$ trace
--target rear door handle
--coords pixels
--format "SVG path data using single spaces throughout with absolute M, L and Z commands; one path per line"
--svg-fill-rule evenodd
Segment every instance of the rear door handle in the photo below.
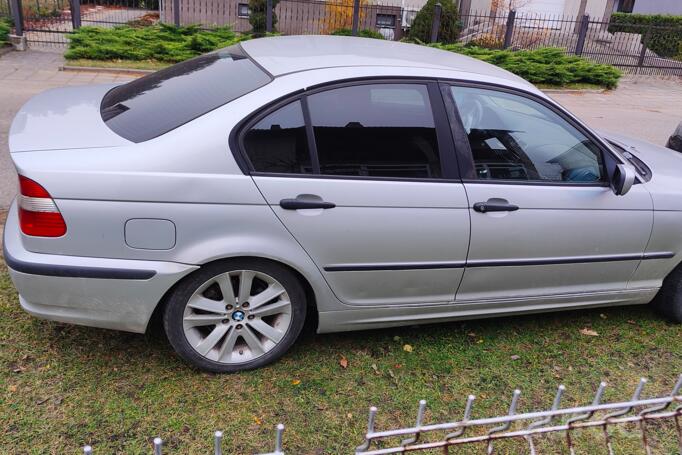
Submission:
M 476 202 L 473 206 L 474 211 L 481 213 L 494 212 L 508 212 L 515 211 L 519 210 L 519 206 L 511 204 L 505 201 L 504 202 L 497 200 L 490 200 L 486 202 Z
M 298 198 L 292 198 L 282 199 L 279 204 L 282 209 L 288 210 L 311 209 L 329 209 L 337 207 L 334 203 L 324 201 L 320 199 L 305 199 L 297 197 Z

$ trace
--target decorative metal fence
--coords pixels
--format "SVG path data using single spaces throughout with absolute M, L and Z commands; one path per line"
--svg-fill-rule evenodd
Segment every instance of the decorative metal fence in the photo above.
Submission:
M 229 26 L 238 32 L 252 32 L 256 22 L 259 33 L 276 32 L 283 34 L 348 34 L 396 40 L 408 37 L 425 42 L 455 42 L 487 48 L 519 50 L 552 47 L 562 48 L 566 53 L 581 56 L 596 62 L 614 65 L 628 72 L 651 74 L 682 75 L 682 27 L 633 24 L 593 19 L 586 15 L 579 18 L 503 11 L 475 13 L 453 17 L 438 4 L 427 16 L 430 30 L 424 31 L 424 21 L 420 22 L 417 34 L 413 26 L 419 9 L 393 0 L 263 0 L 265 20 L 252 21 L 249 0 L 1 0 L 11 2 L 17 34 L 25 33 L 30 44 L 66 44 L 70 33 L 84 24 L 108 27 L 124 24 L 143 26 L 161 22 L 178 25 L 198 25 L 208 29 L 218 26 Z
M 11 17 L 10 4 L 9 0 L 0 0 L 0 19 L 9 18 Z
M 496 453 L 496 444 L 512 440 L 521 441 L 523 449 L 515 449 L 513 453 L 527 453 L 533 455 L 541 453 L 539 441 L 544 435 L 557 434 L 562 435 L 566 447 L 571 455 L 576 455 L 576 439 L 581 431 L 596 429 L 601 431 L 601 441 L 591 445 L 589 453 L 601 453 L 612 455 L 617 454 L 611 429 L 628 425 L 637 427 L 641 447 L 646 455 L 656 454 L 648 426 L 654 422 L 671 421 L 676 429 L 673 444 L 682 454 L 682 394 L 682 374 L 667 396 L 652 398 L 641 398 L 648 380 L 642 377 L 629 401 L 602 402 L 607 385 L 604 381 L 599 384 L 590 404 L 576 407 L 561 407 L 561 401 L 566 389 L 563 385 L 559 386 L 549 409 L 522 413 L 517 413 L 522 391 L 514 390 L 506 415 L 483 418 L 473 418 L 476 396 L 468 395 L 461 419 L 444 423 L 425 423 L 426 401 L 420 400 L 414 426 L 377 431 L 376 422 L 378 408 L 370 407 L 365 441 L 355 449 L 355 455 L 379 455 L 414 452 L 424 452 L 448 454 L 454 448 L 470 448 L 489 455 Z M 284 425 L 280 424 L 276 429 L 274 451 L 263 455 L 284 455 L 283 446 Z M 214 435 L 214 446 L 212 452 L 216 455 L 223 455 L 223 432 L 217 431 Z M 153 455 L 162 455 L 163 442 L 161 438 L 155 438 L 153 444 Z M 93 454 L 93 449 L 87 445 L 84 449 L 84 454 Z M 508 449 L 498 453 L 511 453 Z

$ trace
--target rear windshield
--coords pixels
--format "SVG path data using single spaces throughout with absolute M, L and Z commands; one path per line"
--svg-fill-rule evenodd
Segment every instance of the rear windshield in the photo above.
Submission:
M 106 94 L 101 105 L 101 116 L 110 129 L 119 135 L 133 142 L 142 142 L 161 135 L 270 82 L 270 76 L 249 59 L 240 46 L 236 45 L 197 57 L 164 69 L 113 89 Z

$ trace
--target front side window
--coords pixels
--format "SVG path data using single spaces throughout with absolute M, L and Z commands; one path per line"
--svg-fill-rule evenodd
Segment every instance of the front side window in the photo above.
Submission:
M 157 137 L 270 82 L 270 77 L 244 54 L 240 47 L 236 45 L 200 56 L 174 65 L 112 89 L 104 97 L 101 104 L 101 116 L 106 125 L 117 134 L 133 142 L 141 142 Z
M 605 181 L 601 151 L 592 141 L 557 114 L 542 104 L 521 96 L 493 90 L 465 87 L 451 87 L 452 92 L 471 147 L 477 178 L 484 180 L 504 180 L 546 182 L 593 183 Z
M 321 173 L 327 175 L 418 178 L 437 178 L 441 176 L 441 170 L 435 124 L 426 84 L 379 84 L 357 85 L 333 89 L 308 96 L 308 102 Z
M 309 150 L 307 144 L 304 118 L 302 112 L 301 102 L 297 100 L 286 105 L 265 116 L 249 129 L 243 137 L 244 148 L 254 168 L 258 172 L 304 174 L 312 172 Z

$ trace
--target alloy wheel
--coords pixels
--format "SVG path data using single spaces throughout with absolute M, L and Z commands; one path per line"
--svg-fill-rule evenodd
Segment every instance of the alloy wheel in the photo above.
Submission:
M 260 357 L 273 349 L 284 337 L 291 324 L 292 306 L 286 289 L 274 278 L 266 273 L 250 270 L 236 270 L 219 274 L 202 284 L 192 295 L 186 305 L 183 315 L 183 328 L 186 339 L 196 352 L 207 359 L 224 364 L 237 364 L 251 361 Z

